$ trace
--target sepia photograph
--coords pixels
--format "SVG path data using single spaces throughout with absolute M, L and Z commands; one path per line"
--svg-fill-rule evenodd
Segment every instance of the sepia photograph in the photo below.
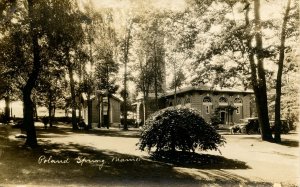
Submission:
M 196 187 L 300 187 L 300 151 L 299 147 L 300 111 L 300 62 L 299 32 L 300 12 L 300 0 L 0 0 L 0 186 L 7 187 L 63 187 L 96 186 L 129 187 L 161 187 L 165 186 Z

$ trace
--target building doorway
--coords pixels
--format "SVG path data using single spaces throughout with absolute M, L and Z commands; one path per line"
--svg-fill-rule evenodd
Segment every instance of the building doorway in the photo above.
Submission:
M 225 124 L 225 111 L 220 111 L 220 120 L 222 124 Z

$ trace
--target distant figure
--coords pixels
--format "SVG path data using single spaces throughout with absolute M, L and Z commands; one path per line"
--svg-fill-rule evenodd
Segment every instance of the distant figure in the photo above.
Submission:
M 49 121 L 48 117 L 44 116 L 42 119 L 43 125 L 44 123 L 44 128 L 47 129 L 47 125 Z

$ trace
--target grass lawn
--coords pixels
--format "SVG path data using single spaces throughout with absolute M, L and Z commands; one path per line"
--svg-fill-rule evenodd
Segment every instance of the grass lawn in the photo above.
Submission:
M 55 128 L 43 129 L 41 125 L 37 125 L 38 140 L 40 147 L 33 150 L 23 146 L 25 139 L 17 139 L 13 136 L 20 131 L 4 125 L 0 127 L 0 184 L 7 185 L 17 185 L 26 184 L 26 186 L 107 186 L 211 186 L 272 186 L 276 183 L 285 186 L 297 186 L 297 178 L 294 181 L 294 175 L 297 177 L 297 170 L 294 166 L 298 161 L 297 153 L 298 147 L 296 136 L 280 145 L 260 141 L 258 136 L 236 135 L 225 135 L 228 143 L 221 149 L 222 155 L 216 152 L 208 152 L 204 154 L 184 155 L 180 154 L 174 160 L 150 158 L 147 153 L 138 151 L 135 145 L 138 141 L 139 134 L 138 130 L 123 131 L 118 129 L 105 129 L 85 131 L 72 131 L 69 125 L 59 125 Z M 290 178 L 278 177 L 280 170 L 277 166 L 282 168 L 283 172 L 289 171 Z M 278 165 L 273 164 L 279 161 Z

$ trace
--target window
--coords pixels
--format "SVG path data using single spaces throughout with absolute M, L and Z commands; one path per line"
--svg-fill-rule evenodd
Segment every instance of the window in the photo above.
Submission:
M 203 98 L 203 104 L 205 108 L 204 109 L 206 114 L 209 114 L 210 112 L 210 107 L 208 106 L 212 105 L 212 101 L 210 97 L 206 96 Z
M 227 106 L 228 105 L 228 101 L 227 98 L 226 98 L 223 96 L 219 98 L 219 105 L 222 106 Z
M 227 103 L 227 99 L 224 97 L 220 97 L 219 99 L 219 103 Z
M 235 98 L 234 101 L 234 103 L 238 103 L 242 104 L 242 100 L 239 98 Z
M 236 114 L 240 114 L 240 107 L 238 105 L 236 108 Z
M 234 99 L 234 106 L 237 107 L 236 113 L 239 114 L 240 112 L 240 110 L 243 104 L 242 105 L 242 100 L 238 97 Z
M 207 96 L 203 98 L 203 103 L 211 103 L 212 101 L 210 97 Z
M 206 114 L 209 114 L 210 110 L 209 112 L 209 106 L 207 104 L 206 109 Z

